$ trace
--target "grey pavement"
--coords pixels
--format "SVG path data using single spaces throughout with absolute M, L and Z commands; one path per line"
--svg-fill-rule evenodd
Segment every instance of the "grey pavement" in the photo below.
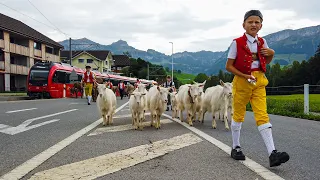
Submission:
M 88 125 L 100 118 L 95 103 L 89 106 L 86 103 L 85 99 L 54 99 L 52 100 L 24 101 L 4 103 L 0 103 L 0 124 L 4 124 L 14 126 L 21 124 L 25 120 L 41 116 L 55 113 L 72 109 L 78 109 L 78 110 L 71 112 L 43 119 L 37 121 L 32 123 L 39 123 L 54 119 L 61 119 L 57 122 L 55 122 L 17 134 L 11 135 L 0 133 L 0 176 L 6 173 L 12 169 L 38 154 Z M 27 111 L 8 114 L 3 113 L 10 110 L 24 109 L 34 107 L 39 109 Z M 122 105 L 126 101 L 118 101 L 118 106 Z M 71 103 L 80 103 L 78 104 L 69 104 Z
M 0 124 L 16 126 L 28 119 L 72 109 L 78 109 L 75 111 L 39 120 L 35 123 L 44 122 L 53 119 L 61 120 L 19 134 L 11 135 L 0 133 L 0 176 L 8 172 L 19 165 L 100 118 L 94 102 L 91 106 L 87 106 L 84 99 L 57 99 L 53 100 L 27 101 L 4 103 L 0 103 Z M 320 155 L 319 151 L 320 147 L 320 122 L 270 115 L 276 148 L 281 151 L 287 151 L 292 158 L 287 163 L 275 168 L 269 168 L 267 152 L 264 144 L 255 124 L 252 113 L 248 112 L 241 131 L 241 145 L 245 154 L 254 161 L 285 179 L 320 179 Z M 226 153 L 204 139 L 203 141 L 168 153 L 164 155 L 119 171 L 99 177 L 98 179 L 262 179 L 260 176 L 239 162 L 233 160 Z M 66 147 L 29 173 L 22 179 L 27 179 L 39 172 L 64 165 L 77 162 L 126 149 L 185 134 L 192 132 L 176 122 L 161 125 L 161 129 L 157 130 L 152 127 L 146 127 L 143 131 L 131 130 L 112 132 L 91 136 L 86 136 L 102 126 L 101 124 L 97 127 Z M 211 129 L 211 114 L 206 114 L 204 125 L 195 121 L 194 127 L 230 146 L 232 142 L 231 132 L 224 129 L 224 123 L 218 120 L 216 129 Z M 131 117 L 114 118 L 113 127 L 130 124 Z M 128 105 L 116 114 L 116 116 L 129 115 Z M 8 114 L 5 112 L 28 108 L 38 108 L 33 110 Z M 127 101 L 127 97 L 123 100 L 118 100 L 118 107 Z M 150 121 L 150 116 L 147 116 L 147 121 Z M 166 114 L 171 115 L 170 111 Z

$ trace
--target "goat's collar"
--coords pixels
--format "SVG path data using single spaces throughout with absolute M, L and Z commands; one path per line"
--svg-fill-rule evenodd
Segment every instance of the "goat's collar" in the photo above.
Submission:
M 190 103 L 193 104 L 194 102 L 193 103 L 193 98 L 192 98 L 190 89 L 189 87 L 188 94 L 190 98 Z

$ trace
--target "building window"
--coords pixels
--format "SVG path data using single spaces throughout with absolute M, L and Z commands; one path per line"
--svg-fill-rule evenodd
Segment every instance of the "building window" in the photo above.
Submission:
M 37 42 L 34 42 L 34 49 L 42 50 L 41 49 L 41 44 Z
M 105 61 L 105 65 L 109 66 L 108 65 L 108 61 Z
M 12 37 L 10 37 L 10 43 L 15 43 L 15 39 Z
M 84 63 L 84 59 L 78 59 L 78 63 Z
M 98 71 L 99 68 L 93 68 L 93 70 Z
M 46 53 L 53 54 L 53 48 L 46 46 Z
M 4 39 L 4 35 L 2 30 L 0 30 L 0 39 Z
M 0 61 L 4 61 L 5 60 L 4 57 L 4 53 L 1 49 L 0 52 Z
M 93 59 L 87 59 L 87 63 L 89 64 L 93 63 Z
M 117 67 L 117 70 L 122 70 L 122 67 Z

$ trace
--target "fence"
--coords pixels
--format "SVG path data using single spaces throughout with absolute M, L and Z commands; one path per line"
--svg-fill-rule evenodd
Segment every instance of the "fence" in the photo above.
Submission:
M 303 84 L 305 85 L 295 86 L 288 86 L 270 87 L 266 87 L 266 91 L 267 95 L 285 95 L 300 94 L 304 94 L 304 112 L 305 114 L 309 114 L 309 94 L 320 94 L 320 85 L 315 85 Z

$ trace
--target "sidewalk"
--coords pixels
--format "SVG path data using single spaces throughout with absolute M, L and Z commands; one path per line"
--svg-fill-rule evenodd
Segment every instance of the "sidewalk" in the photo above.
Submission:
M 2 96 L 1 94 L 0 99 L 0 101 L 11 101 L 24 100 L 28 100 L 32 99 L 28 96 Z

